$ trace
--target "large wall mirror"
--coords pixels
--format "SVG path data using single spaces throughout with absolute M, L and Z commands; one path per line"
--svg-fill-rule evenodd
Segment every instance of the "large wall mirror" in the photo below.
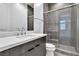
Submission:
M 27 22 L 26 24 L 27 16 L 27 10 L 26 12 L 27 8 L 27 4 L 25 3 L 26 4 L 22 3 L 0 3 L 0 37 L 4 37 L 11 36 L 15 35 L 17 31 L 20 31 L 24 29 L 25 30 L 26 30 L 26 26 Z
M 34 4 L 30 3 L 26 4 L 28 3 L 0 3 L 0 37 L 9 36 L 12 34 L 12 35 L 15 35 L 12 33 L 16 33 L 17 31 L 26 30 L 27 29 L 29 31 L 33 31 L 34 29 Z M 28 12 L 27 13 L 27 11 L 28 11 Z M 28 14 L 28 15 L 27 16 L 27 14 Z M 27 18 L 28 18 L 28 19 L 27 20 Z M 27 23 L 26 24 L 26 22 L 27 22 Z M 27 27 L 27 28 L 26 29 L 26 27 Z M 9 35 L 8 36 L 8 34 L 9 34 Z
M 28 10 L 28 14 L 27 25 L 27 30 L 29 31 L 33 31 L 34 29 L 34 5 L 35 4 L 31 3 L 27 5 Z

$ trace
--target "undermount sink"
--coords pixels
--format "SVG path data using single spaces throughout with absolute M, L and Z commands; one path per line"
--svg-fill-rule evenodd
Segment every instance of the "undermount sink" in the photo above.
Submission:
M 32 37 L 37 36 L 32 34 L 28 34 L 25 36 L 29 36 Z
M 26 34 L 26 35 L 17 36 L 16 38 L 28 38 L 26 37 L 30 38 L 28 37 L 33 37 L 37 35 L 30 34 Z

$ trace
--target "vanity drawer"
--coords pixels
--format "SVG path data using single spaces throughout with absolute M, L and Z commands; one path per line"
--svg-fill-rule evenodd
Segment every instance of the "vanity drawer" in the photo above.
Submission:
M 39 46 L 35 47 L 31 50 L 24 53 L 25 56 L 46 56 L 46 53 L 45 44 L 40 44 Z

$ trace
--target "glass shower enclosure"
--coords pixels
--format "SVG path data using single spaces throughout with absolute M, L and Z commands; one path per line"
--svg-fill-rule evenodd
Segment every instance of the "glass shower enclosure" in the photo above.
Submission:
M 79 33 L 79 5 L 77 4 L 78 5 L 73 5 L 69 7 L 63 8 L 56 10 L 45 13 L 44 14 L 45 22 L 44 20 L 45 24 L 45 33 L 48 34 L 47 39 L 48 40 L 50 41 L 48 42 L 53 42 L 53 45 L 55 43 L 57 49 L 60 50 L 65 51 L 63 52 L 78 53 L 79 51 L 79 39 L 78 41 L 79 37 L 78 35 Z

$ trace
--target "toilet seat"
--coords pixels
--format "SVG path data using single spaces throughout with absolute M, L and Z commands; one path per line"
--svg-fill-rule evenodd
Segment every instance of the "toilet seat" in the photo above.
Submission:
M 54 47 L 56 46 L 50 43 L 46 43 L 46 49 L 49 50 L 53 50 L 53 52 L 56 48 Z
M 46 43 L 46 46 L 51 48 L 52 46 L 52 48 L 56 46 L 50 43 Z

